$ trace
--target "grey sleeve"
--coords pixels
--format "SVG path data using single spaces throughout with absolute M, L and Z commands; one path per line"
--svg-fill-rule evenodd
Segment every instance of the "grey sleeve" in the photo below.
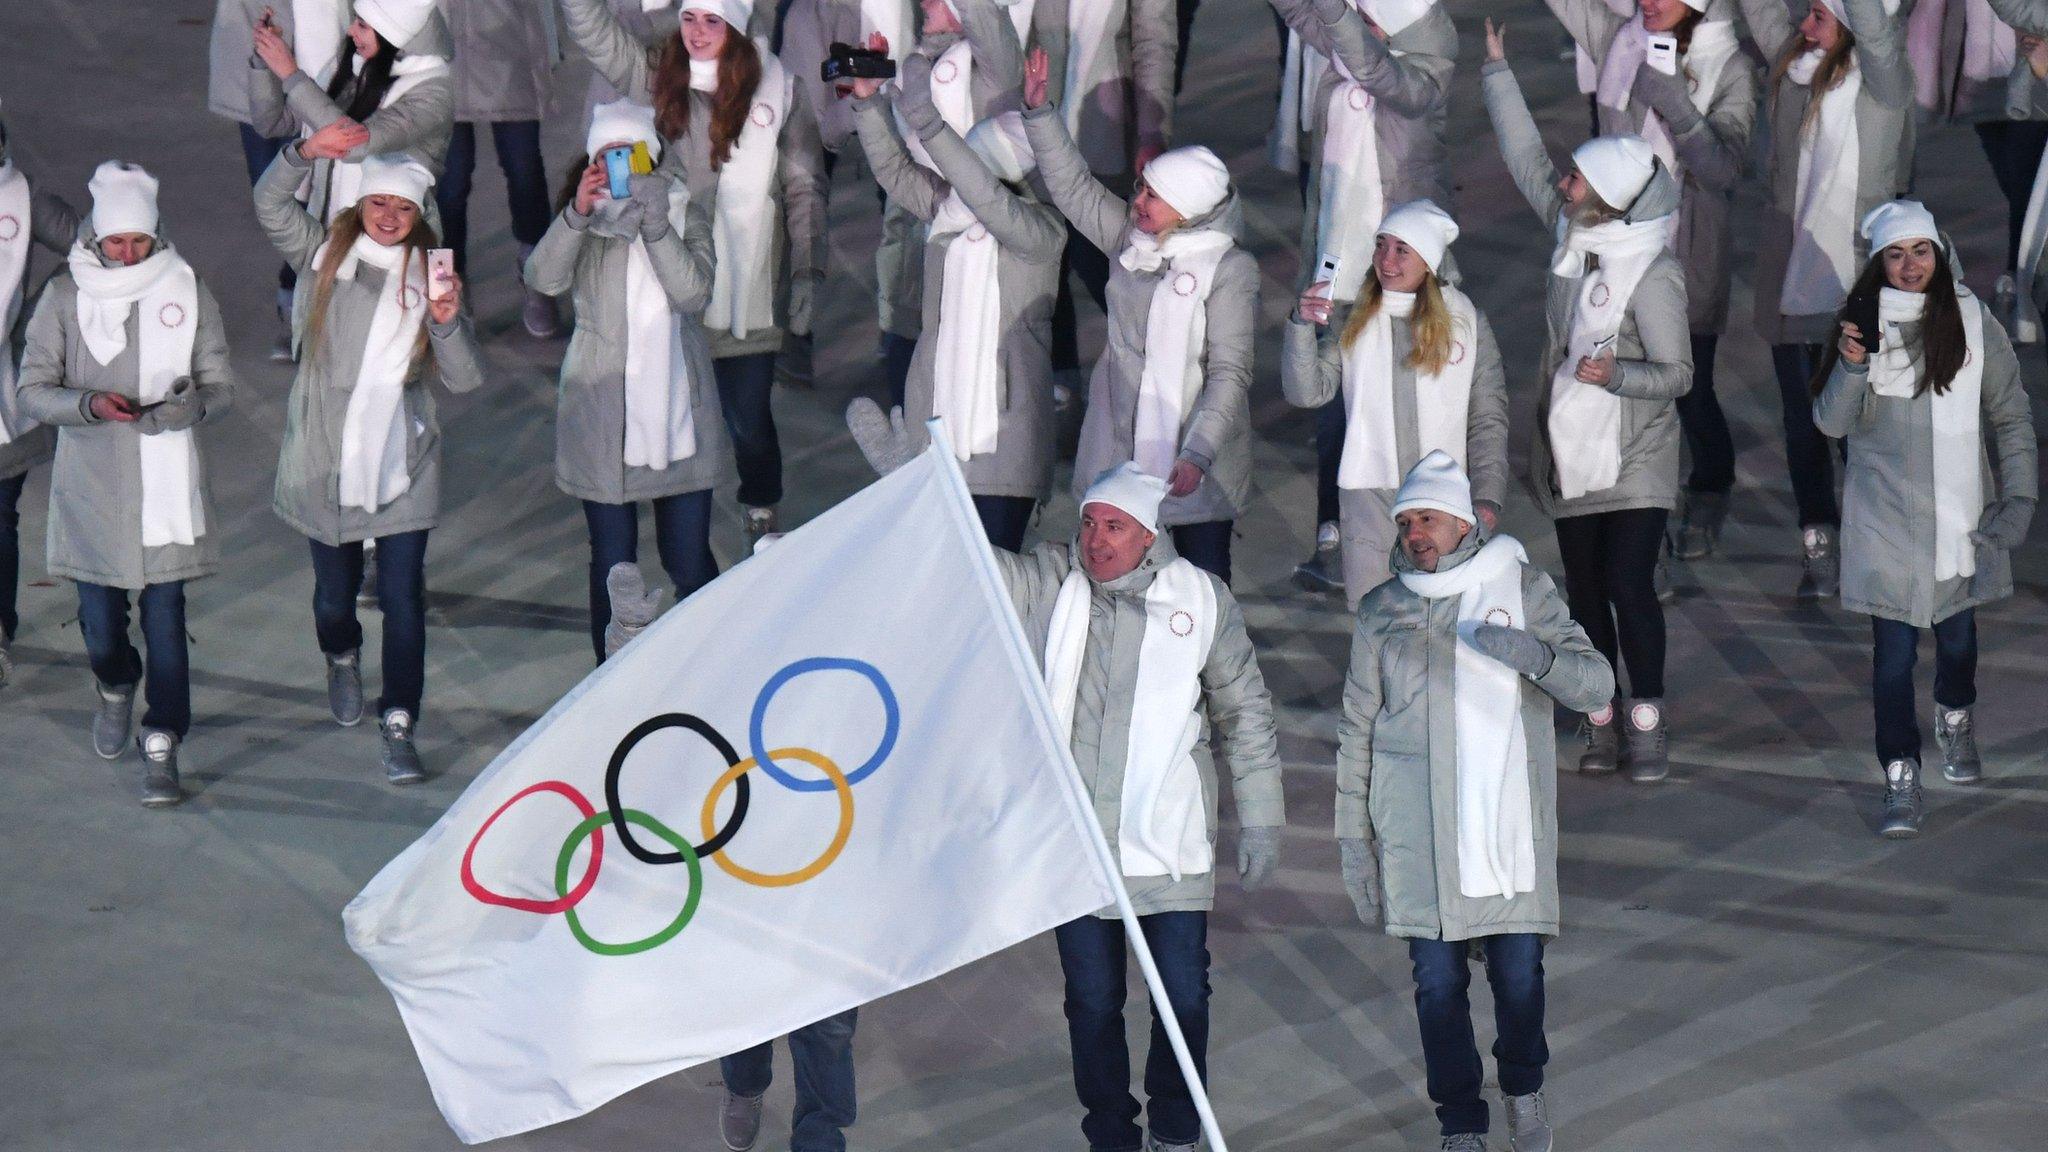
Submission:
M 1824 435 L 1835 438 L 1844 438 L 1864 427 L 1869 419 L 1871 393 L 1867 364 L 1856 365 L 1838 358 L 1820 394 L 1814 400 L 1812 410 L 1814 424 Z
M 423 82 L 392 103 L 377 110 L 363 123 L 370 136 L 369 141 L 348 153 L 347 160 L 357 163 L 369 157 L 417 149 L 445 137 L 453 124 L 453 91 L 449 78 L 444 76 Z M 417 155 L 419 159 L 431 163 L 425 155 Z
M 1180 454 L 1209 471 L 1222 445 L 1248 431 L 1241 426 L 1247 411 L 1247 398 L 1253 380 L 1260 277 L 1255 259 L 1239 248 L 1225 256 L 1205 304 L 1206 326 L 1202 384 L 1184 432 Z
M 646 48 L 624 28 L 603 0 L 561 0 L 563 17 L 571 38 L 600 74 L 618 91 L 644 103 L 652 102 L 652 72 Z
M 827 184 L 824 172 L 824 154 L 818 122 L 798 83 L 790 101 L 786 123 L 778 139 L 779 166 L 790 275 L 794 278 L 821 276 L 826 265 L 826 240 Z
M 1337 330 L 1341 319 L 1333 312 L 1330 325 L 1321 328 L 1290 315 L 1283 329 L 1281 379 L 1283 397 L 1293 406 L 1314 409 L 1328 403 L 1339 391 L 1341 380 Z
M 1346 2 L 1340 21 L 1331 25 L 1322 15 L 1334 53 L 1356 80 L 1397 115 L 1410 118 L 1423 117 L 1444 104 L 1454 63 L 1450 58 L 1420 53 L 1398 56 L 1367 30 L 1363 18 Z
M 295 134 L 298 127 L 284 91 L 283 84 L 268 68 L 260 64 L 251 68 L 248 86 L 250 126 L 267 139 Z
M 1238 604 L 1225 586 L 1213 578 L 1219 611 L 1217 631 L 1200 677 L 1214 734 L 1214 749 L 1228 768 L 1241 827 L 1272 827 L 1286 824 L 1282 774 L 1271 695 L 1266 686 Z
M 1601 0 L 1545 0 L 1546 4 L 1577 46 L 1597 64 L 1602 64 L 1615 36 L 1627 22 L 1627 18 L 1617 15 Z
M 946 192 L 944 181 L 936 174 L 922 167 L 911 157 L 898 133 L 887 94 L 856 101 L 855 121 L 857 132 L 875 178 L 890 200 L 919 219 L 928 221 L 935 215 L 938 202 Z
M 1482 312 L 1477 315 L 1477 360 L 1468 401 L 1467 466 L 1474 501 L 1486 501 L 1504 510 L 1509 483 L 1508 445 L 1510 414 L 1503 359 L 1487 316 Z
M 1071 41 L 1067 18 L 1067 5 L 1056 2 L 1035 4 L 1031 23 L 1032 47 L 1042 48 L 1047 54 L 1049 61 L 1047 94 L 1049 103 L 1056 107 L 1062 106 L 1065 98 L 1066 65 Z
M 715 257 L 713 243 L 711 206 L 700 201 L 693 201 L 687 206 L 684 229 L 671 228 L 661 238 L 647 245 L 651 265 L 673 310 L 686 313 L 700 313 L 708 304 L 712 289 Z
M 1038 263 L 1057 263 L 1065 249 L 1066 231 L 1054 212 L 1044 205 L 1023 198 L 1003 185 L 956 133 L 942 123 L 932 135 L 925 138 L 925 146 L 952 189 L 996 239 L 1002 248 L 1021 258 Z
M 1337 725 L 1337 747 L 1335 811 L 1335 834 L 1338 839 L 1371 839 L 1369 800 L 1372 770 L 1374 728 L 1382 703 L 1380 655 L 1376 634 L 1367 626 L 1363 600 L 1356 616 L 1348 666 Z
M 1330 29 L 1317 14 L 1314 0 L 1268 0 L 1273 8 L 1290 29 L 1300 36 L 1305 46 L 1327 56 L 1335 56 L 1335 51 L 1330 38 Z
M 253 193 L 256 218 L 265 235 L 294 268 L 305 268 L 324 239 L 325 230 L 320 223 L 295 196 L 295 190 L 311 166 L 298 157 L 298 148 L 295 142 L 282 149 L 257 182 Z
M 1545 149 L 1542 137 L 1515 77 L 1506 61 L 1490 61 L 1481 68 L 1481 83 L 1486 106 L 1508 174 L 1547 228 L 1554 227 L 1565 204 L 1556 186 L 1560 178 Z
M 67 253 L 76 241 L 81 220 L 80 214 L 65 200 L 53 193 L 38 189 L 34 191 L 31 212 L 31 232 L 33 240 L 44 247 L 61 255 Z
M 1029 552 L 1015 553 L 999 548 L 991 549 L 998 571 L 1004 582 L 1014 609 L 1021 619 L 1027 617 L 1032 605 L 1051 597 L 1064 576 L 1068 563 L 1064 546 L 1042 543 Z
M 477 389 L 483 382 L 483 362 L 469 315 L 458 313 L 457 319 L 445 326 L 434 323 L 430 318 L 426 326 L 439 378 L 443 386 L 453 393 L 465 393 Z
M 1026 111 L 1023 118 L 1038 164 L 1038 172 L 1056 208 L 1083 235 L 1102 252 L 1114 257 L 1122 245 L 1129 205 L 1095 178 L 1068 131 L 1056 105 L 1050 104 Z
M 237 384 L 230 358 L 225 325 L 218 302 L 203 282 L 197 285 L 198 316 L 191 358 L 191 376 L 199 400 L 202 422 L 216 419 L 232 408 Z
M 576 267 L 588 234 L 584 228 L 588 218 L 576 217 L 573 203 L 557 214 L 547 230 L 529 255 L 523 269 L 523 279 L 526 286 L 547 295 L 558 297 L 572 290 Z
M 1753 40 L 1765 61 L 1776 62 L 1795 35 L 1795 27 L 1785 0 L 1735 0 Z
M 1885 13 L 1882 0 L 1842 0 L 1849 19 L 1846 23 L 1855 40 L 1854 50 L 1863 79 L 1864 90 L 1885 107 L 1904 110 L 1912 107 L 1915 98 L 1913 78 L 1906 51 L 1906 12 L 1891 17 Z
M 1984 314 L 1985 365 L 1980 403 L 1984 422 L 1989 428 L 1995 451 L 1994 459 L 1999 497 L 2017 497 L 2038 500 L 2039 490 L 2037 466 L 2038 442 L 2033 423 L 2030 403 L 2017 359 L 2005 330 L 1985 309 Z
M 978 94 L 989 95 L 983 116 L 1021 105 L 1024 50 L 1010 16 L 992 0 L 953 0 L 973 59 L 973 84 Z M 977 108 L 984 108 L 984 102 L 977 99 Z
M 1532 565 L 1524 567 L 1523 585 L 1527 630 L 1551 649 L 1554 658 L 1549 671 L 1531 681 L 1571 712 L 1590 713 L 1604 707 L 1614 698 L 1615 680 L 1611 665 L 1590 642 L 1583 628 L 1573 619 L 1564 600 L 1548 574 Z
M 1172 138 L 1175 95 L 1175 65 L 1179 37 L 1175 0 L 1129 0 L 1131 81 L 1134 102 L 1136 147 L 1141 151 L 1149 147 L 1164 150 Z
M 36 422 L 61 427 L 77 427 L 99 422 L 87 410 L 92 391 L 68 386 L 66 369 L 67 327 L 65 312 L 75 313 L 75 290 L 67 280 L 53 283 L 42 293 L 27 325 L 25 346 L 16 383 L 16 402 L 22 414 Z
M 285 110 L 297 125 L 314 132 L 344 115 L 342 110 L 308 74 L 301 69 L 282 81 Z
M 1988 5 L 2000 19 L 2022 33 L 2040 36 L 2048 35 L 2048 0 L 1987 0 Z
M 1616 361 L 1612 393 L 1629 399 L 1674 400 L 1690 391 L 1693 371 L 1689 322 L 1682 268 L 1666 252 L 1643 277 L 1630 300 L 1627 311 L 1634 319 L 1644 354 L 1643 360 L 1625 359 Z

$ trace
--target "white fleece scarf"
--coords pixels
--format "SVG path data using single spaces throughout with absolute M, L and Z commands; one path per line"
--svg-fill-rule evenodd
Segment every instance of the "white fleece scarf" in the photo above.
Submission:
M 1214 640 L 1218 603 L 1208 576 L 1185 559 L 1177 558 L 1159 569 L 1145 593 L 1146 625 L 1141 643 L 1129 723 L 1117 836 L 1121 871 L 1125 876 L 1198 875 L 1213 870 L 1213 850 L 1207 834 L 1207 806 L 1192 752 L 1202 732 L 1200 675 Z M 1045 649 L 1045 677 L 1061 731 L 1071 742 L 1079 681 L 1085 657 L 1091 611 L 1091 580 L 1079 568 L 1066 575 L 1054 604 Z
M 384 272 L 345 412 L 339 463 L 340 505 L 372 513 L 402 496 L 410 487 L 408 432 L 402 395 L 414 363 L 414 350 L 427 316 L 424 259 L 407 259 L 404 245 L 384 246 L 360 234 L 337 267 L 335 281 L 353 283 L 363 263 Z M 332 240 L 323 243 L 309 266 L 318 269 Z
M 1199 363 L 1206 344 L 1206 305 L 1220 263 L 1236 242 L 1220 228 L 1171 232 L 1165 241 L 1131 227 L 1118 261 L 1128 271 L 1161 275 L 1150 300 L 1145 330 L 1145 354 L 1136 406 L 1133 460 L 1146 473 L 1167 479 L 1178 456 L 1186 417 L 1204 381 Z
M 1416 294 L 1384 291 L 1381 306 L 1343 356 L 1343 389 L 1346 397 L 1347 419 L 1338 477 L 1340 489 L 1390 490 L 1399 488 L 1406 471 L 1399 454 L 1394 384 L 1399 368 L 1394 359 L 1394 320 L 1409 322 L 1416 304 Z M 1449 284 L 1439 288 L 1452 319 L 1453 342 L 1449 361 L 1437 373 L 1414 372 L 1417 459 L 1441 448 L 1463 467 L 1466 463 L 1469 401 L 1476 363 L 1477 311 L 1469 299 Z
M 1453 669 L 1457 796 L 1456 800 L 1459 888 L 1465 898 L 1508 898 L 1535 890 L 1534 818 L 1525 727 L 1521 707 L 1521 674 L 1473 647 L 1469 640 L 1475 627 L 1488 623 L 1526 629 L 1521 572 L 1528 559 L 1522 546 L 1509 536 L 1495 536 L 1461 565 L 1443 572 L 1400 572 L 1399 579 L 1409 590 L 1426 599 L 1458 597 L 1458 642 Z
M 1292 174 L 1296 172 L 1301 161 L 1300 134 L 1312 132 L 1314 124 L 1314 97 L 1330 64 L 1329 58 L 1303 41 L 1299 33 L 1290 29 L 1287 36 L 1279 101 L 1269 144 L 1269 162 L 1277 169 Z
M 1336 253 L 1340 264 L 1330 294 L 1333 301 L 1350 302 L 1358 297 L 1373 250 L 1374 232 L 1386 209 L 1377 141 L 1377 101 L 1364 85 L 1352 79 L 1340 61 L 1331 61 L 1340 78 L 1328 97 L 1323 147 L 1320 159 L 1320 203 L 1317 221 L 1319 257 Z
M 1968 535 L 1977 528 L 1985 503 L 1982 472 L 1981 405 L 1984 352 L 1984 316 L 1981 302 L 1958 286 L 1968 353 L 1964 363 L 1944 393 L 1930 392 L 1932 434 L 1932 471 L 1935 489 L 1934 566 L 1937 581 L 1970 576 L 1975 573 L 1975 548 Z M 1921 343 L 1908 347 L 1897 326 L 1921 322 L 1927 296 L 1886 287 L 1880 290 L 1880 320 L 1886 329 L 1880 350 L 1870 359 L 1870 386 L 1877 395 L 1893 398 L 1912 398 L 1923 371 Z
M 1116 47 L 1118 34 L 1128 19 L 1128 0 L 1065 0 L 1069 38 L 1063 93 L 1063 118 L 1069 133 L 1079 140 L 1083 110 L 1091 103 L 1099 107 L 1115 107 L 1122 97 L 1108 98 L 1096 95 L 1099 88 L 1107 84 L 1120 84 L 1122 79 Z
M 1793 316 L 1831 314 L 1840 308 L 1856 273 L 1854 235 L 1858 218 L 1857 199 L 1860 164 L 1860 143 L 1856 109 L 1863 79 L 1852 54 L 1839 82 L 1830 90 L 1815 95 L 1822 105 L 1799 143 L 1791 249 L 1788 254 L 1780 298 L 1780 313 Z M 1823 53 L 1816 49 L 1799 56 L 1787 69 L 1786 77 L 1803 86 L 1810 86 Z
M 626 299 L 625 412 L 623 459 L 625 465 L 660 470 L 697 452 L 693 404 L 693 381 L 681 334 L 681 322 L 654 269 L 643 239 L 632 238 L 627 255 Z M 686 183 L 679 180 L 670 182 L 669 214 L 672 230 L 685 230 L 689 199 Z
M 413 89 L 430 80 L 449 75 L 448 59 L 439 56 L 405 54 L 396 59 L 392 69 L 393 83 L 379 102 L 379 110 L 391 107 Z M 325 212 L 327 224 L 343 210 L 358 203 L 362 183 L 362 164 L 358 161 L 331 161 Z M 307 125 L 300 133 L 302 139 L 311 136 L 313 130 Z M 359 55 L 355 62 L 358 76 L 365 61 Z
M 1696 111 L 1705 114 L 1710 107 L 1725 66 L 1740 52 L 1740 42 L 1730 20 L 1704 21 L 1696 25 L 1679 67 L 1687 82 L 1689 99 Z M 1629 108 L 1636 75 L 1646 62 L 1649 34 L 1639 12 L 1616 34 L 1603 61 L 1597 83 L 1597 100 L 1601 105 L 1623 113 Z M 1668 126 L 1656 111 L 1645 108 L 1640 133 L 1675 176 L 1683 173 Z
M 0 341 L 12 332 L 23 302 L 23 282 L 32 241 L 32 193 L 27 180 L 10 161 L 0 162 Z M 6 445 L 36 426 L 17 411 L 15 400 L 16 368 L 11 348 L 0 348 L 0 446 Z
M 763 42 L 760 52 L 762 73 L 747 120 L 718 176 L 713 235 L 715 257 L 713 287 L 703 320 L 707 327 L 743 338 L 774 325 L 774 295 L 776 284 L 773 247 L 776 202 L 771 193 L 780 157 L 779 140 L 793 97 L 793 80 Z
M 135 398 L 144 406 L 164 401 L 176 379 L 190 375 L 198 317 L 197 279 L 191 267 L 170 246 L 162 246 L 147 259 L 133 266 L 108 268 L 81 240 L 69 252 L 66 262 L 77 286 L 77 316 L 81 339 L 92 358 L 102 366 L 110 365 L 127 348 L 126 318 L 136 314 L 138 389 Z M 199 486 L 199 464 L 195 440 L 190 430 L 136 436 L 139 449 L 142 504 L 139 520 L 144 547 L 190 546 L 207 532 Z
M 293 20 L 292 48 L 296 62 L 312 81 L 324 90 L 331 81 L 342 52 L 349 20 L 345 0 L 291 0 L 290 7 Z
M 1592 355 L 1596 345 L 1619 332 L 1637 285 L 1669 240 L 1669 217 L 1637 222 L 1615 221 L 1588 228 L 1572 227 L 1560 216 L 1561 241 L 1552 267 L 1553 275 L 1581 278 L 1563 356 L 1553 374 L 1547 423 L 1559 489 L 1565 500 L 1613 487 L 1620 476 L 1622 398 L 1606 388 L 1580 382 L 1575 374 L 1579 358 Z M 1585 272 L 1588 254 L 1599 257 L 1599 268 Z
M 949 192 L 938 208 L 929 230 L 932 243 L 950 235 L 946 249 L 934 362 L 934 416 L 942 417 L 956 458 L 962 461 L 997 450 L 1001 401 L 1000 342 L 1001 336 L 1000 245 L 955 192 Z

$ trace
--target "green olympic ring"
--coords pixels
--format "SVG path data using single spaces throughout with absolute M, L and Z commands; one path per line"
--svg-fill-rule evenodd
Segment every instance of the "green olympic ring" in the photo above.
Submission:
M 681 911 L 669 925 L 652 935 L 638 941 L 616 944 L 599 941 L 586 932 L 574 906 L 564 909 L 568 925 L 575 938 L 590 952 L 606 956 L 626 956 L 653 949 L 674 938 L 688 925 L 697 910 L 703 890 L 703 876 L 698 855 L 687 839 L 679 835 L 645 812 L 634 809 L 623 809 L 625 822 L 638 825 L 676 849 L 688 867 L 689 892 Z M 558 857 L 554 881 L 559 895 L 566 898 L 569 891 L 569 872 L 575 850 L 582 840 L 610 822 L 611 813 L 607 810 L 597 812 L 577 825 L 568 836 Z

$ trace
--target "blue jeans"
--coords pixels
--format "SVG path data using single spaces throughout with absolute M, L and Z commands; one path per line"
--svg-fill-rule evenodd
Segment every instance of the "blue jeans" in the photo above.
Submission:
M 1920 630 L 1903 622 L 1873 617 L 1873 661 L 1872 688 L 1877 754 L 1881 764 L 1897 759 L 1919 760 L 1922 744 L 1915 697 L 1914 676 Z M 1933 625 L 1936 661 L 1933 694 L 1938 708 L 1957 709 L 1972 707 L 1976 699 L 1975 678 L 1978 650 L 1973 610 L 1963 610 Z
M 842 1131 L 856 1121 L 856 1089 L 852 1045 L 858 1009 L 851 1009 L 795 1030 L 786 1037 L 793 1069 L 795 1096 L 790 1147 L 793 1152 L 843 1152 L 847 1145 Z M 721 1059 L 720 1068 L 726 1088 L 735 1095 L 752 1098 L 761 1096 L 772 1083 L 772 1041 Z
M 535 246 L 544 235 L 553 217 L 540 145 L 539 121 L 508 121 L 489 124 L 499 166 L 506 180 L 513 236 L 522 247 Z M 435 195 L 443 227 L 443 245 L 454 250 L 459 273 L 466 270 L 467 208 L 477 156 L 476 125 L 470 122 L 455 123 L 447 151 L 446 170 L 436 186 Z
M 294 137 L 265 138 L 247 123 L 238 123 L 239 133 L 247 170 L 252 186 L 257 183 L 272 161 Z M 286 262 L 279 270 L 279 287 L 287 292 L 295 286 L 295 272 L 290 264 Z
M 1675 402 L 1682 431 L 1692 455 L 1692 466 L 1687 485 L 1688 491 L 1727 494 L 1732 488 L 1735 477 L 1735 457 L 1731 434 L 1723 411 L 1714 392 L 1714 365 L 1719 335 L 1711 333 L 1696 333 L 1691 336 L 1691 349 L 1694 368 L 1691 389 Z
M 678 603 L 719 574 L 709 543 L 712 489 L 653 499 L 657 549 L 663 567 L 675 587 L 675 598 Z M 604 660 L 603 634 L 612 612 L 605 578 L 615 564 L 638 561 L 638 505 L 583 502 L 590 539 L 589 595 L 591 610 L 591 636 L 598 663 Z
M 79 621 L 92 670 L 98 681 L 109 688 L 130 689 L 143 680 L 146 709 L 142 721 L 143 727 L 168 731 L 183 739 L 190 727 L 190 689 L 183 581 L 146 585 L 137 598 L 146 650 L 146 660 L 131 643 L 128 630 L 130 594 L 128 589 L 78 582 Z
M 1828 440 L 1813 422 L 1812 378 L 1818 367 L 1821 354 L 1820 345 L 1774 344 L 1771 355 L 1780 390 L 1788 466 L 1801 526 L 1839 526 L 1840 516 L 1836 499 L 1831 451 Z
M 1144 1134 L 1136 1122 L 1142 1108 L 1130 1092 L 1130 1059 L 1122 1015 L 1126 996 L 1126 936 L 1122 921 L 1087 916 L 1057 927 L 1055 937 L 1065 979 L 1065 1000 L 1075 1087 L 1085 1113 L 1081 1126 L 1093 1152 L 1137 1152 Z M 1199 1074 L 1206 1085 L 1206 1053 L 1209 1023 L 1209 954 L 1206 948 L 1207 912 L 1180 911 L 1140 916 L 1139 921 Z M 1193 1143 L 1201 1134 L 1199 1115 L 1154 1007 L 1144 1083 L 1150 1132 L 1163 1143 Z
M 18 527 L 19 523 L 18 503 L 27 479 L 27 471 L 19 475 L 0 480 L 0 642 L 11 641 L 19 629 L 18 605 L 19 559 Z
M 429 532 L 422 530 L 377 538 L 377 591 L 383 619 L 381 646 L 383 693 L 376 706 L 379 717 L 393 709 L 405 709 L 418 722 L 423 696 L 426 634 L 424 564 Z M 332 546 L 310 539 L 315 581 L 313 606 L 317 640 L 324 655 L 335 656 L 361 650 L 364 634 L 357 616 L 357 597 L 364 579 L 364 545 L 360 542 Z
M 1035 500 L 1029 497 L 1012 497 L 975 495 L 972 499 L 987 537 L 993 547 L 1012 552 L 1020 552 L 1035 506 Z
M 1216 575 L 1227 587 L 1230 582 L 1231 564 L 1231 537 L 1234 521 L 1225 520 L 1183 525 L 1171 529 L 1174 545 L 1179 555 L 1197 567 Z
M 777 505 L 783 497 L 782 457 L 771 404 L 777 353 L 766 352 L 715 359 L 713 365 L 724 419 L 732 439 L 740 483 L 737 499 L 745 507 L 765 508 Z
M 1314 411 L 1314 421 L 1317 462 L 1316 483 L 1317 525 L 1341 519 L 1337 480 L 1341 464 L 1348 414 L 1344 397 L 1339 394 Z
M 1470 1018 L 1468 951 L 1473 942 L 1412 939 L 1408 942 L 1416 987 L 1415 1000 L 1426 1066 L 1427 1092 L 1434 1101 L 1443 1136 L 1488 1132 L 1488 1109 L 1481 1095 L 1483 1071 Z M 1549 1054 L 1544 1033 L 1543 937 L 1534 934 L 1516 933 L 1480 937 L 1477 942 L 1484 952 L 1487 976 L 1494 993 L 1497 1037 L 1493 1047 L 1501 1093 L 1515 1097 L 1540 1091 Z

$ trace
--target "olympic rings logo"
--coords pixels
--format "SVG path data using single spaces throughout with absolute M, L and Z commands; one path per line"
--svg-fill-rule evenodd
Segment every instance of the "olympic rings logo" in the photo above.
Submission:
M 733 879 L 758 887 L 789 887 L 811 880 L 831 867 L 850 840 L 854 822 L 853 787 L 877 770 L 892 753 L 901 728 L 900 709 L 892 687 L 875 665 L 851 658 L 815 657 L 794 661 L 771 676 L 756 697 L 748 721 L 746 758 L 709 722 L 685 712 L 664 713 L 637 724 L 616 746 L 605 769 L 605 808 L 601 812 L 575 787 L 562 780 L 542 780 L 513 795 L 483 821 L 462 855 L 460 883 L 480 903 L 541 915 L 563 914 L 573 937 L 590 953 L 607 956 L 631 955 L 659 947 L 683 931 L 695 915 L 703 896 L 703 860 L 708 858 Z M 822 753 L 802 747 L 768 748 L 764 736 L 769 708 L 776 694 L 791 681 L 806 674 L 833 670 L 856 672 L 871 684 L 884 708 L 884 731 L 873 753 L 850 772 Z M 629 753 L 647 737 L 673 727 L 699 736 L 727 765 L 707 792 L 700 814 L 700 842 L 695 844 L 644 811 L 624 805 L 619 782 Z M 569 832 L 555 860 L 552 900 L 512 896 L 487 889 L 474 875 L 474 857 L 484 837 L 503 814 L 528 797 L 544 793 L 559 795 L 573 805 L 581 819 Z M 749 774 L 755 769 L 792 792 L 834 792 L 838 803 L 837 825 L 828 846 L 810 863 L 788 872 L 764 873 L 736 863 L 725 850 L 744 825 L 753 800 Z M 588 933 L 576 909 L 594 888 L 603 865 L 607 824 L 629 856 L 648 866 L 685 865 L 689 884 L 681 910 L 666 926 L 643 939 L 619 943 L 600 940 Z M 588 838 L 591 847 L 581 876 L 572 884 L 570 873 L 578 847 Z M 784 764 L 795 760 L 819 771 L 823 779 L 795 776 Z M 716 821 L 719 802 L 728 789 L 735 795 L 723 827 Z M 647 846 L 635 827 L 667 846 L 665 850 Z
M 0 215 L 0 242 L 14 241 L 21 233 L 21 222 L 17 216 L 10 214 Z

